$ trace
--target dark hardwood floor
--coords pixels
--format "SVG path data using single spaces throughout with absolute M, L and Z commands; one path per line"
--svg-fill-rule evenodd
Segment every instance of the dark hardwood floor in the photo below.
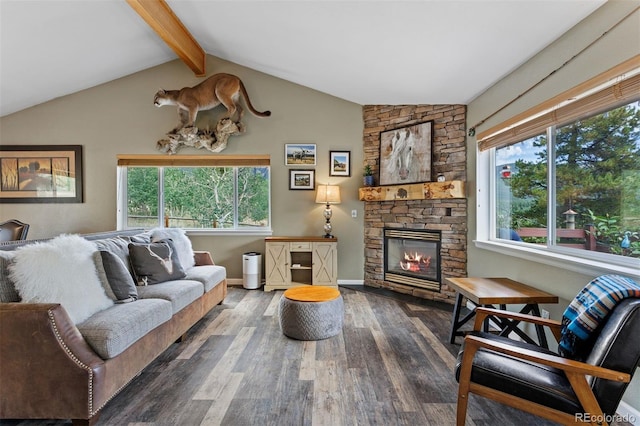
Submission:
M 459 345 L 448 343 L 451 306 L 398 295 L 390 297 L 383 292 L 341 288 L 345 303 L 345 322 L 342 334 L 325 340 L 304 342 L 290 339 L 281 334 L 278 323 L 277 308 L 282 291 L 269 292 L 231 287 L 227 298 L 189 332 L 184 342 L 173 345 L 104 408 L 98 425 L 319 425 L 454 425 L 455 419 L 457 385 L 453 371 Z M 469 405 L 467 425 L 546 425 L 553 424 L 514 409 L 472 396 Z M 70 421 L 12 421 L 0 421 L 0 424 L 16 426 L 65 425 Z

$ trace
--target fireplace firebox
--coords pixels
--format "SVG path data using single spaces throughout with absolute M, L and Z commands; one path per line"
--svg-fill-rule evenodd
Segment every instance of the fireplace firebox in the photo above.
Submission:
M 439 292 L 441 283 L 440 258 L 441 235 L 439 231 L 411 229 L 384 228 L 384 280 Z

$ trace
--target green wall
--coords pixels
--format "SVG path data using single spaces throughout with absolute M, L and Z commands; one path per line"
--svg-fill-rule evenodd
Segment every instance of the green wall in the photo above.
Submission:
M 16 218 L 31 224 L 29 238 L 46 238 L 62 233 L 84 233 L 116 229 L 116 154 L 159 154 L 154 145 L 178 122 L 176 108 L 168 106 L 157 109 L 153 104 L 153 97 L 158 88 L 173 89 L 196 85 L 200 80 L 180 61 L 176 60 L 3 117 L 0 122 L 2 144 L 77 144 L 83 146 L 85 199 L 83 204 L 0 204 L 0 219 Z M 317 143 L 316 183 L 329 183 L 341 185 L 342 203 L 333 207 L 332 225 L 338 240 L 339 259 L 338 280 L 363 280 L 363 203 L 358 200 L 358 188 L 361 184 L 363 123 L 361 106 L 209 56 L 207 60 L 207 74 L 226 72 L 238 75 L 245 83 L 253 105 L 259 110 L 272 110 L 272 117 L 259 119 L 247 111 L 243 120 L 247 128 L 246 134 L 230 138 L 228 146 L 221 154 L 269 154 L 271 158 L 272 186 L 272 235 L 283 236 L 323 235 L 323 205 L 315 204 L 315 191 L 292 191 L 288 189 L 289 167 L 284 166 L 284 143 L 303 142 Z M 264 236 L 194 236 L 194 248 L 211 251 L 216 262 L 227 267 L 229 278 L 242 278 L 242 253 L 249 251 L 264 252 Z M 329 177 L 329 150 L 351 150 L 352 177 Z M 184 147 L 178 154 L 212 154 L 207 151 Z M 224 111 L 220 107 L 205 113 L 215 119 Z M 351 210 L 357 210 L 358 218 L 351 218 Z
M 640 4 L 639 0 L 627 1 L 610 1 L 560 38 L 473 101 L 468 105 L 467 120 L 468 128 L 473 126 L 490 115 L 538 82 L 606 32 Z M 539 86 L 476 129 L 480 132 L 497 124 L 591 78 L 640 53 L 640 12 L 636 11 L 632 16 L 607 34 L 566 66 L 554 74 Z M 544 306 L 554 319 L 560 319 L 568 303 L 593 276 L 579 273 L 478 248 L 470 242 L 468 252 L 468 276 L 507 276 L 562 297 L 559 304 Z M 476 169 L 477 153 L 475 137 L 468 137 L 468 141 L 469 217 L 469 241 L 475 241 L 479 227 L 485 226 L 484 222 L 474 220 L 478 215 L 478 198 L 476 194 L 485 192 L 484 184 Z M 640 375 L 636 375 L 622 400 L 640 411 Z

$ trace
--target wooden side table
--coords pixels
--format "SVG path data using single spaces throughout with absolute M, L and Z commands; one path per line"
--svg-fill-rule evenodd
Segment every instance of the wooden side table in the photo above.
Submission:
M 508 278 L 491 278 L 470 277 L 466 278 L 445 278 L 449 285 L 458 292 L 454 307 L 450 337 L 450 343 L 455 343 L 455 337 L 463 335 L 458 329 L 476 315 L 474 310 L 461 319 L 459 317 L 464 298 L 466 298 L 476 306 L 495 308 L 494 304 L 499 305 L 501 309 L 506 309 L 506 304 L 526 304 L 519 313 L 530 314 L 540 316 L 538 303 L 558 303 L 558 297 L 549 293 L 534 288 Z M 513 332 L 517 334 L 524 340 L 530 343 L 536 343 L 525 333 L 517 327 L 519 322 L 501 318 L 489 317 L 484 325 L 484 330 L 488 331 L 488 321 L 491 321 L 499 327 L 500 335 L 506 336 Z M 549 348 L 542 325 L 536 325 L 536 332 L 539 344 L 543 347 Z

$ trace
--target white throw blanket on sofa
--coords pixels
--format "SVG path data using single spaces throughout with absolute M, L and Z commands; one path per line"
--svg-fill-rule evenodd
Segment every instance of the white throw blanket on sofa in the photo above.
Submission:
M 17 249 L 10 268 L 10 276 L 23 303 L 60 303 L 65 309 L 74 323 L 79 324 L 95 313 L 113 306 L 113 301 L 107 296 L 98 276 L 92 255 L 97 249 L 94 243 L 76 235 L 62 235 L 46 242 L 33 244 Z

